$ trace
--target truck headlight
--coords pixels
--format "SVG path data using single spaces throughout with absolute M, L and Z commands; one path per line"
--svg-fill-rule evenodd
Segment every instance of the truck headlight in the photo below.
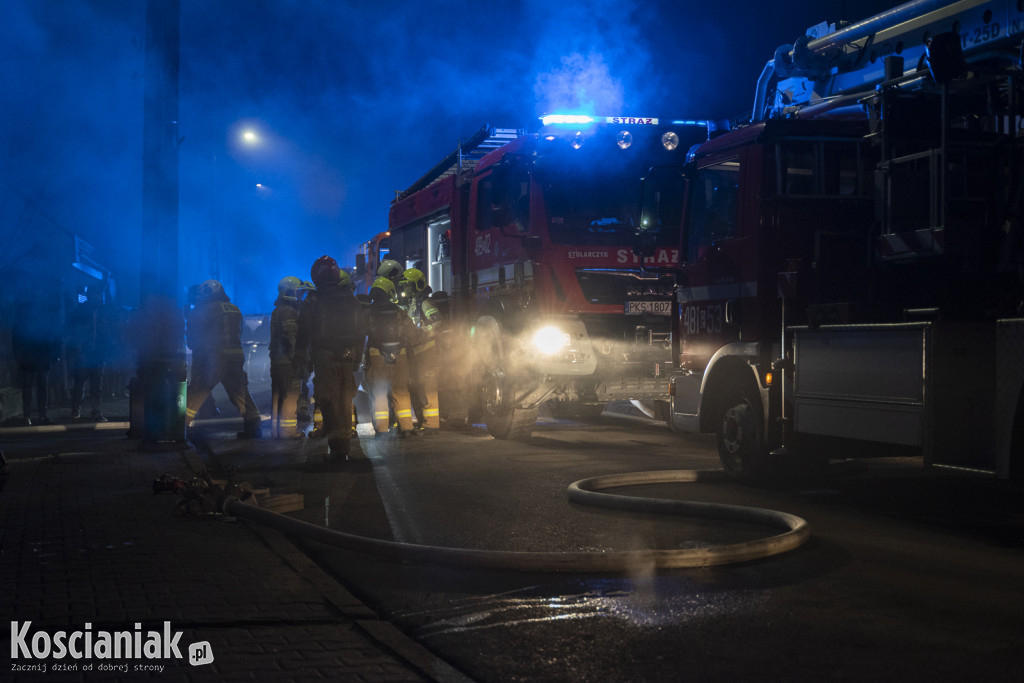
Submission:
M 570 342 L 570 338 L 568 334 L 557 327 L 549 325 L 542 327 L 535 331 L 532 337 L 532 345 L 535 351 L 543 355 L 548 356 L 556 354 L 566 348 Z

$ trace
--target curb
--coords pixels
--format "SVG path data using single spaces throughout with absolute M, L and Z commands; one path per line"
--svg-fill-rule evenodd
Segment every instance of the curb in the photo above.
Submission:
M 276 529 L 239 520 L 268 546 L 302 578 L 312 585 L 326 601 L 352 622 L 368 637 L 426 679 L 440 683 L 473 683 L 471 679 L 437 656 L 389 622 L 382 619 L 344 586 L 326 572 L 284 534 Z M 186 466 L 195 474 L 199 474 L 207 469 L 206 465 L 193 450 L 182 452 Z

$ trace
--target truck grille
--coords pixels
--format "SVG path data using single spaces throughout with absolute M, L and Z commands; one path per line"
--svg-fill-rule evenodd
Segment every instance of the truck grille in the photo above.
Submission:
M 585 299 L 592 304 L 611 304 L 622 305 L 627 299 L 634 298 L 669 299 L 673 297 L 674 276 L 670 274 L 649 274 L 642 276 L 639 271 L 628 271 L 585 269 L 576 269 L 577 278 Z

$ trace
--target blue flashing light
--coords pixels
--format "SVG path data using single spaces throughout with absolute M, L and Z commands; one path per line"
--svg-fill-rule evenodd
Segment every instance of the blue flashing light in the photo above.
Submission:
M 575 125 L 592 123 L 594 121 L 593 117 L 582 115 L 554 114 L 552 115 L 546 115 L 541 118 L 543 125 L 564 124 L 573 124 Z

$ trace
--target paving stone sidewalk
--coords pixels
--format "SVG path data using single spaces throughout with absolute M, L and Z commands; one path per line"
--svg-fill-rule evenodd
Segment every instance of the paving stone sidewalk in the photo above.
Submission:
M 67 433 L 0 436 L 8 464 L 0 488 L 0 574 L 5 585 L 0 597 L 6 651 L 13 631 L 32 621 L 23 638 L 30 650 L 54 642 L 54 652 L 40 659 L 19 657 L 0 673 L 0 678 L 31 681 L 70 680 L 242 680 L 441 681 L 464 680 L 459 673 L 375 615 L 278 532 L 217 515 L 196 519 L 174 516 L 178 495 L 152 493 L 153 478 L 164 473 L 188 479 L 192 473 L 182 451 L 140 452 L 137 443 L 116 432 Z M 58 631 L 116 631 L 162 631 L 182 632 L 178 644 L 182 658 L 102 659 L 54 658 Z M 189 663 L 189 646 L 204 644 L 213 662 L 194 666 Z M 47 671 L 16 671 L 18 666 L 46 666 Z M 55 672 L 55 665 L 74 665 L 71 672 Z

